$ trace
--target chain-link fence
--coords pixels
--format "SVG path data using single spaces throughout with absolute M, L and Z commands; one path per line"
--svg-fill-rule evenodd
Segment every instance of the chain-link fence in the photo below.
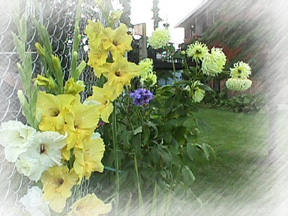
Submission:
M 78 2 L 77 0 L 24 0 L 20 1 L 12 0 L 9 3 L 1 4 L 0 9 L 0 96 L 1 100 L 0 107 L 0 123 L 10 120 L 16 120 L 25 121 L 21 111 L 21 107 L 17 96 L 17 92 L 21 87 L 21 79 L 15 63 L 19 61 L 12 35 L 12 31 L 17 34 L 17 30 L 15 22 L 16 17 L 20 14 L 21 17 L 25 16 L 27 20 L 28 39 L 27 44 L 28 52 L 32 52 L 33 62 L 33 72 L 34 76 L 42 72 L 42 67 L 37 53 L 35 48 L 35 44 L 38 40 L 37 30 L 32 19 L 42 22 L 47 28 L 50 34 L 54 53 L 60 57 L 66 80 L 69 77 L 75 18 Z M 16 208 L 18 199 L 26 192 L 29 185 L 29 180 L 21 175 L 17 174 L 16 167 L 12 164 L 7 162 L 3 153 L 3 149 L 0 149 L 0 175 L 2 179 L 0 186 L 0 215 L 14 215 L 12 209 Z M 79 51 L 79 61 L 83 59 L 87 62 L 87 55 L 86 42 L 84 34 L 85 27 L 88 19 L 97 19 L 98 11 L 93 3 L 86 1 L 83 5 L 83 14 L 81 18 L 81 30 L 84 40 L 82 40 Z M 91 93 L 92 86 L 95 81 L 95 77 L 91 68 L 87 67 L 82 76 L 87 88 L 83 95 L 84 98 Z M 7 207 L 11 208 L 7 214 Z

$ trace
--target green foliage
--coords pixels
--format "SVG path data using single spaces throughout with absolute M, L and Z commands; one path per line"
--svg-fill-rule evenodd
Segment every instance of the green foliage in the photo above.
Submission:
M 44 67 L 44 73 L 46 77 L 50 79 L 55 80 L 56 84 L 54 88 L 46 89 L 46 91 L 55 94 L 59 94 L 64 92 L 64 71 L 63 71 L 60 58 L 54 54 L 52 46 L 50 40 L 50 36 L 48 31 L 46 27 L 38 21 L 34 20 L 35 25 L 36 25 L 40 43 L 36 42 L 35 46 L 39 54 L 42 64 Z M 74 30 L 74 35 L 72 51 L 71 66 L 70 73 L 71 71 L 71 76 L 76 82 L 86 67 L 86 61 L 81 61 L 78 65 L 78 55 L 79 47 L 81 39 L 80 27 L 81 11 L 81 0 L 79 0 L 77 9 L 75 25 Z
M 264 95 L 259 94 L 253 95 L 244 95 L 234 96 L 230 98 L 228 96 L 226 91 L 223 92 L 219 94 L 214 92 L 206 97 L 204 103 L 208 104 L 213 107 L 217 107 L 222 109 L 229 110 L 235 112 L 257 112 L 261 110 L 264 106 L 265 104 L 265 100 L 263 96 Z
M 41 61 L 44 67 L 44 74 L 48 77 L 52 77 L 54 81 L 55 80 L 56 84 L 56 88 L 54 93 L 59 94 L 59 93 L 63 93 L 64 83 L 64 75 L 62 69 L 61 62 L 59 57 L 54 55 L 53 52 L 52 46 L 50 42 L 50 36 L 45 26 L 41 24 L 38 22 L 36 22 L 37 30 L 40 39 L 41 45 L 40 43 L 36 43 L 35 45 L 41 59 Z
M 224 106 L 231 110 L 235 112 L 256 112 L 262 109 L 264 105 L 264 101 L 262 96 L 258 95 L 243 95 L 239 96 L 236 96 L 231 98 L 227 100 L 222 102 Z
M 81 61 L 79 65 L 77 66 L 78 59 L 78 55 L 79 47 L 81 40 L 80 24 L 81 16 L 81 8 L 82 0 L 78 0 L 78 4 L 76 16 L 74 32 L 73 48 L 72 52 L 71 69 L 71 75 L 74 80 L 77 81 L 82 73 L 86 66 L 86 62 L 85 61 Z
M 13 37 L 20 60 L 21 63 L 16 63 L 21 76 L 23 83 L 24 93 L 21 91 L 18 92 L 18 96 L 23 109 L 23 112 L 26 117 L 28 124 L 35 128 L 38 128 L 39 123 L 37 120 L 35 115 L 38 89 L 34 86 L 32 84 L 33 66 L 32 55 L 31 51 L 27 49 L 27 22 L 25 18 L 17 18 L 16 21 L 18 31 L 18 35 L 13 33 Z
M 127 94 L 121 98 L 116 105 L 117 115 L 117 130 L 118 154 L 120 173 L 121 191 L 131 187 L 137 189 L 139 195 L 143 191 L 147 191 L 156 184 L 163 189 L 175 190 L 179 184 L 188 188 L 198 176 L 194 176 L 191 166 L 196 160 L 212 160 L 215 156 L 214 151 L 208 144 L 200 142 L 198 139 L 200 132 L 197 121 L 193 113 L 197 111 L 197 107 L 193 101 L 189 92 L 184 88 L 190 83 L 183 81 L 170 86 L 161 87 L 156 90 L 155 99 L 148 105 L 143 107 L 134 105 L 131 98 Z M 112 127 L 106 124 L 102 129 L 102 135 L 107 146 L 104 160 L 104 164 L 110 167 L 115 167 L 116 158 L 113 155 L 112 136 Z M 106 171 L 105 176 L 105 181 L 108 185 L 107 179 L 111 179 L 110 175 L 115 175 L 114 171 Z M 128 181 L 133 184 L 122 184 Z

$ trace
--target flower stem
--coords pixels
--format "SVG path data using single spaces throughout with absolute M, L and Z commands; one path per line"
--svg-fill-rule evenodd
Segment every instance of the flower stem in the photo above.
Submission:
M 169 188 L 169 193 L 165 201 L 164 206 L 165 206 L 164 209 L 164 216 L 167 216 L 171 205 L 172 197 L 172 192 Z
M 176 80 L 176 69 L 174 59 L 172 56 L 172 60 L 173 74 L 173 78 L 175 82 Z
M 141 209 L 143 205 L 143 201 L 141 188 L 139 174 L 138 170 L 138 166 L 136 154 L 135 152 L 134 157 L 134 162 L 136 175 L 137 181 L 138 194 L 139 204 L 140 209 Z
M 196 74 L 195 79 L 197 79 L 198 75 L 198 61 L 195 61 L 196 67 L 195 65 L 196 70 Z
M 155 216 L 157 215 L 158 201 L 158 197 L 157 192 L 158 194 L 157 187 L 157 182 L 155 182 L 154 193 L 153 193 L 152 208 L 152 212 L 151 216 Z
M 119 205 L 119 198 L 120 186 L 119 169 L 119 162 L 118 151 L 117 134 L 117 128 L 116 107 L 114 102 L 114 111 L 112 117 L 112 130 L 113 148 L 114 158 L 115 162 L 116 176 L 115 182 L 116 188 L 116 209 L 115 207 L 116 214 L 117 216 L 117 213 Z

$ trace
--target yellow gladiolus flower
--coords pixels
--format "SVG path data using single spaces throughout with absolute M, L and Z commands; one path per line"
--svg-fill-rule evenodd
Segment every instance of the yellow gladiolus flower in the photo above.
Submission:
M 100 138 L 95 138 L 97 139 L 92 139 L 88 142 L 86 143 L 84 155 L 85 157 L 85 176 L 88 180 L 90 177 L 91 173 L 96 171 L 102 173 L 104 169 L 104 167 L 101 161 L 103 157 L 105 149 L 105 146 L 103 140 Z
M 56 84 L 54 80 L 55 79 L 53 79 L 50 77 L 48 78 L 38 74 L 36 80 L 35 78 L 35 82 L 38 86 L 42 86 L 45 87 L 50 90 L 52 90 L 56 88 Z
M 112 207 L 113 206 L 109 203 L 110 204 L 105 204 L 102 200 L 98 199 L 96 195 L 94 194 L 89 194 L 77 201 L 72 205 L 71 210 L 68 214 L 67 216 L 98 216 L 109 213 L 111 211 Z
M 124 86 L 129 86 L 130 84 L 131 79 L 140 75 L 140 70 L 139 66 L 133 63 L 127 61 L 127 59 L 123 57 L 112 63 L 106 64 L 105 67 L 102 67 L 102 71 L 104 76 L 108 79 L 107 83 L 105 83 L 104 87 L 110 88 L 113 92 L 114 97 L 117 98 L 122 93 Z
M 95 105 L 87 105 L 81 104 L 80 100 L 71 107 L 71 112 L 65 116 L 65 123 L 63 133 L 68 133 L 67 145 L 62 151 L 62 155 L 65 160 L 69 160 L 70 156 L 70 150 L 75 147 L 83 149 L 83 143 L 87 141 L 92 135 L 95 129 L 97 128 L 99 119 L 99 108 Z
M 75 171 L 79 177 L 80 181 L 84 175 L 86 178 L 90 178 L 91 173 L 95 171 L 99 172 L 103 172 L 104 168 L 103 163 L 102 165 L 101 161 L 104 155 L 105 147 L 103 140 L 99 137 L 100 138 L 93 138 L 91 139 L 87 142 L 85 142 L 84 149 L 75 148 L 74 151 L 75 157 L 75 161 L 73 165 L 73 167 Z
M 123 58 L 126 52 L 132 50 L 131 44 L 132 42 L 132 36 L 127 34 L 128 30 L 127 26 L 125 24 L 121 24 L 118 28 L 114 30 L 111 28 L 104 28 L 103 24 L 99 22 L 94 23 L 90 20 L 86 30 L 86 34 L 88 35 L 90 48 L 88 64 L 93 67 L 96 76 L 99 77 L 103 74 L 103 71 L 100 67 L 104 66 L 105 69 L 107 60 L 109 52 L 111 53 L 114 61 L 119 58 Z
M 85 86 L 83 81 L 79 81 L 75 82 L 76 81 L 72 78 L 70 78 L 66 83 L 64 89 L 64 93 L 67 94 L 77 95 L 85 90 Z
M 114 30 L 110 28 L 105 28 L 104 31 L 105 34 L 107 39 L 109 40 L 104 41 L 103 45 L 104 49 L 111 51 L 112 55 L 114 59 L 123 57 L 126 52 L 132 50 L 131 44 L 132 42 L 132 36 L 127 34 L 128 30 L 127 26 L 125 24 L 121 24 L 118 28 Z
M 74 148 L 74 152 L 75 160 L 73 164 L 73 168 L 75 171 L 75 172 L 79 178 L 78 184 L 79 183 L 80 183 L 85 174 L 85 165 L 84 150 L 79 148 Z
M 67 145 L 62 151 L 62 155 L 65 160 L 69 160 L 70 156 L 70 150 L 75 147 L 79 148 L 83 148 L 83 142 L 89 139 L 98 125 L 99 117 L 99 109 L 97 105 L 87 105 L 81 104 L 79 95 L 75 96 L 68 94 L 59 95 L 55 96 L 53 95 L 40 92 L 38 97 L 37 106 L 37 111 L 43 113 L 42 118 L 39 126 L 40 130 L 45 131 L 56 131 L 62 134 L 68 134 L 67 141 Z
M 38 114 L 37 115 L 40 113 L 42 117 L 39 127 L 40 131 L 56 131 L 61 132 L 64 126 L 65 120 L 64 122 L 64 117 L 67 112 L 68 112 L 72 105 L 77 99 L 78 98 L 72 95 L 66 94 L 64 94 L 55 96 L 51 94 L 43 93 L 45 92 L 39 92 L 37 100 L 36 110 Z
M 69 115 L 70 118 L 66 118 L 67 131 L 70 132 L 82 135 L 85 137 L 85 135 L 88 136 L 92 135 L 95 129 L 97 128 L 99 119 L 99 111 L 97 106 L 95 105 L 86 105 L 82 104 L 78 104 L 73 106 L 71 109 L 74 115 L 75 116 Z M 79 141 L 78 143 L 75 143 L 75 146 L 79 148 L 83 148 L 82 143 L 80 145 Z
M 109 16 L 108 19 L 108 25 L 111 26 L 115 26 L 115 24 L 117 24 L 120 20 L 121 17 L 123 13 L 123 11 L 119 10 L 115 11 L 111 11 Z
M 66 201 L 72 194 L 71 190 L 73 186 L 77 183 L 78 178 L 74 171 L 69 171 L 69 169 L 65 166 L 57 166 L 49 169 L 44 173 L 41 180 L 43 185 L 43 190 L 44 194 L 43 195 L 45 200 L 49 201 L 49 205 L 51 209 L 58 213 L 62 212 L 66 204 Z
M 88 64 L 94 68 L 94 69 L 106 63 L 106 60 L 108 56 L 108 50 L 103 48 L 103 40 L 104 40 L 106 36 L 105 34 L 104 36 L 104 27 L 102 23 L 100 22 L 96 22 L 96 23 L 90 20 L 89 19 L 88 24 L 86 29 L 86 33 L 89 39 L 90 52 L 89 53 L 89 59 Z M 95 74 L 100 78 L 101 74 Z
M 103 88 L 98 87 L 94 86 L 93 89 L 93 95 L 88 98 L 87 99 L 85 102 L 87 104 L 94 104 L 98 106 L 101 119 L 105 122 L 108 123 L 109 121 L 109 117 L 113 111 L 113 106 L 112 101 L 116 99 L 113 94 L 113 92 L 111 88 L 106 86 Z

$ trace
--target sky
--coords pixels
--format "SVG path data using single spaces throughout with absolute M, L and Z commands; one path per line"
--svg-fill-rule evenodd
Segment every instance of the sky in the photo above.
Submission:
M 159 0 L 159 7 L 160 11 L 159 12 L 160 16 L 164 21 L 169 23 L 170 25 L 169 29 L 172 37 L 171 42 L 178 44 L 183 42 L 184 38 L 184 28 L 175 28 L 176 25 L 182 20 L 202 2 L 202 0 Z M 132 24 L 135 24 L 145 22 L 147 26 L 147 35 L 150 36 L 153 31 L 153 22 L 152 17 L 153 15 L 152 10 L 153 0 L 131 0 L 131 8 L 132 6 L 131 15 L 131 20 Z M 162 23 L 161 25 L 158 27 L 162 27 Z
M 162 19 L 170 24 L 170 27 L 169 27 L 172 39 L 171 38 L 171 42 L 178 44 L 183 42 L 184 38 L 184 28 L 175 28 L 175 26 L 191 12 L 196 7 L 204 0 L 159 0 L 159 10 L 160 8 L 159 14 Z M 152 17 L 153 15 L 152 10 L 153 0 L 131 0 L 131 23 L 134 24 L 142 23 L 146 23 L 147 27 L 147 35 L 150 36 L 153 31 L 153 22 Z M 158 26 L 162 28 L 162 25 Z

